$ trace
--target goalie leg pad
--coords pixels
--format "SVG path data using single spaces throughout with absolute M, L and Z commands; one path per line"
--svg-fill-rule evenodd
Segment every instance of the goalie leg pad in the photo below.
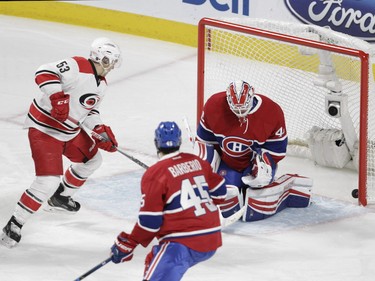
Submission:
M 313 180 L 309 178 L 301 177 L 296 177 L 292 185 L 289 190 L 289 195 L 287 199 L 287 207 L 298 208 L 302 208 L 307 207 L 310 205 L 312 192 Z
M 283 210 L 288 207 L 300 208 L 309 206 L 312 192 L 312 179 L 297 175 L 285 174 L 269 185 L 260 189 L 254 189 L 248 188 L 246 191 L 245 202 L 246 208 L 242 220 L 247 222 L 261 220 L 265 219 Z
M 220 156 L 212 144 L 210 144 L 200 141 L 196 141 L 194 148 L 194 150 L 195 154 L 199 156 L 200 158 L 209 162 L 214 172 L 217 172 L 221 163 L 221 159 Z
M 239 191 L 237 187 L 233 185 L 227 185 L 227 196 L 224 202 L 225 203 L 220 204 L 219 206 L 221 213 L 224 218 L 226 218 L 232 215 L 237 212 L 242 208 L 243 204 L 243 198 Z

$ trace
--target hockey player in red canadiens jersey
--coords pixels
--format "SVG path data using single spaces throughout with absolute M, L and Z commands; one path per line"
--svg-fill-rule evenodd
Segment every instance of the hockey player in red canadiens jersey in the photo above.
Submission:
M 101 121 L 99 109 L 107 84 L 105 77 L 113 68 L 120 66 L 121 56 L 119 47 L 107 38 L 98 38 L 92 42 L 89 58 L 79 57 L 73 57 L 40 66 L 36 73 L 35 80 L 40 89 L 41 93 L 36 96 L 31 105 L 24 125 L 28 130 L 29 141 L 35 168 L 36 178 L 29 188 L 24 192 L 18 202 L 11 218 L 3 230 L 0 242 L 9 248 L 14 246 L 21 240 L 21 229 L 30 216 L 40 208 L 47 199 L 46 208 L 50 211 L 60 210 L 73 213 L 79 210 L 80 204 L 72 199 L 73 194 L 82 186 L 90 175 L 101 165 L 102 159 L 98 149 L 102 149 L 110 152 L 116 151 L 117 142 L 112 130 Z M 78 121 L 86 127 L 102 137 L 89 136 L 79 125 Z M 67 157 L 73 164 L 63 173 L 63 156 Z
M 138 221 L 130 234 L 124 232 L 120 233 L 111 249 L 113 263 L 128 261 L 132 258 L 134 248 L 140 244 L 145 247 L 156 237 L 160 243 L 154 246 L 146 258 L 146 264 L 143 280 L 158 281 L 179 281 L 190 267 L 213 256 L 217 248 L 222 245 L 220 215 L 216 204 L 223 203 L 226 196 L 225 179 L 213 172 L 210 165 L 195 155 L 188 153 L 179 152 L 181 141 L 181 131 L 175 122 L 161 122 L 155 131 L 155 143 L 160 160 L 146 171 L 141 180 L 141 188 L 142 198 Z
M 254 88 L 245 81 L 239 80 L 230 83 L 226 91 L 220 92 L 211 96 L 205 104 L 197 132 L 197 154 L 203 159 L 208 161 L 216 172 L 225 177 L 228 189 L 228 196 L 226 202 L 220 206 L 223 216 L 226 217 L 241 209 L 242 205 L 248 205 L 242 220 L 249 221 L 264 219 L 287 207 L 304 207 L 309 204 L 311 189 L 310 179 L 306 179 L 308 188 L 301 193 L 295 201 L 290 188 L 296 182 L 296 178 L 306 178 L 295 175 L 288 175 L 281 183 L 275 182 L 275 178 L 278 162 L 285 157 L 288 139 L 283 111 L 281 107 L 267 96 L 255 93 Z

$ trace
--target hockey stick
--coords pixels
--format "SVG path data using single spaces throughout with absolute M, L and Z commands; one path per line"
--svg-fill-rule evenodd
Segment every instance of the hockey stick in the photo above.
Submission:
M 226 218 L 225 219 L 219 211 L 220 215 L 220 216 L 222 228 L 224 228 L 236 222 L 237 221 L 242 217 L 246 210 L 246 206 L 243 206 L 240 210 L 230 216 Z M 195 137 L 192 132 L 187 118 L 186 116 L 182 118 L 185 125 L 186 130 L 188 134 L 188 136 L 194 150 L 195 142 Z
M 138 159 L 132 156 L 121 150 L 117 147 L 116 147 L 118 152 L 121 154 L 125 156 L 132 161 L 145 169 L 147 169 L 150 167 Z
M 244 207 L 239 210 L 239 211 L 228 217 L 227 218 L 221 217 L 222 227 L 226 227 L 232 224 L 242 217 L 243 213 L 245 212 L 245 208 Z M 99 134 L 91 130 L 78 121 L 73 118 L 69 116 L 68 120 L 78 125 L 79 126 L 89 134 L 91 134 L 91 136 L 94 136 L 99 139 L 105 140 L 105 138 Z M 116 147 L 118 152 L 142 167 L 145 169 L 149 169 L 149 166 L 139 160 Z M 188 131 L 190 141 L 194 148 L 195 139 L 192 133 L 186 117 L 184 117 L 183 121 L 184 119 L 185 126 Z M 221 215 L 221 211 L 220 214 Z
M 87 133 L 92 136 L 100 140 L 104 140 L 108 141 L 106 138 L 90 129 L 85 126 L 77 120 L 69 116 L 68 119 L 70 121 L 74 123 L 80 127 Z M 116 147 L 116 151 L 125 156 L 129 159 L 137 164 L 142 167 L 146 169 L 149 167 L 144 163 L 138 159 L 132 156 L 120 149 L 121 148 Z
M 231 225 L 240 219 L 241 219 L 246 210 L 246 207 L 248 206 L 243 206 L 242 208 L 230 216 L 226 218 L 224 218 L 221 214 L 221 224 L 222 228 L 229 227 L 227 226 Z
M 183 120 L 185 127 L 186 130 L 189 138 L 190 143 L 192 144 L 192 148 L 194 149 L 195 143 L 195 139 L 192 133 L 187 117 L 185 117 L 187 116 L 183 117 Z
M 111 257 L 107 258 L 107 259 L 103 261 L 99 264 L 95 266 L 91 269 L 79 277 L 74 280 L 74 281 L 78 281 L 82 280 L 97 270 L 105 265 L 109 262 L 111 261 Z

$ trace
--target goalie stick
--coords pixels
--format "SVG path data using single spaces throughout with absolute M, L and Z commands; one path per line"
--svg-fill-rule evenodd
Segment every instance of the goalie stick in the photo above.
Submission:
M 107 258 L 107 259 L 103 261 L 99 264 L 95 266 L 91 269 L 79 277 L 75 279 L 74 280 L 74 281 L 78 281 L 82 280 L 97 270 L 105 265 L 109 262 L 111 261 L 111 257 Z
M 247 206 L 243 206 L 240 210 L 230 216 L 226 218 L 223 217 L 221 213 L 220 211 L 221 219 L 222 228 L 226 227 L 234 223 L 240 219 L 243 215 L 245 213 L 246 207 Z M 195 139 L 196 139 L 191 130 L 187 117 L 185 117 L 187 116 L 183 117 L 183 120 L 188 136 L 194 150 L 195 143 Z
M 221 217 L 221 222 L 222 228 L 223 228 L 227 227 L 231 225 L 240 219 L 241 219 L 246 210 L 247 206 L 243 206 L 242 208 L 230 216 L 226 218 L 224 218 L 221 214 L 220 219 Z

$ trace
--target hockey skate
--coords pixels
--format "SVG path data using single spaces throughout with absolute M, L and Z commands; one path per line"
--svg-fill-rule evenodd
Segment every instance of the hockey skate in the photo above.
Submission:
M 61 192 L 63 192 L 64 188 L 62 184 L 60 184 L 58 189 L 57 190 L 54 194 L 54 195 L 49 198 L 45 207 L 44 210 L 50 212 L 62 212 L 74 214 L 75 213 L 80 209 L 80 204 L 76 201 L 75 201 L 69 196 L 65 196 L 61 195 Z
M 13 215 L 4 228 L 3 227 L 3 232 L 0 237 L 0 243 L 5 246 L 9 248 L 13 248 L 15 246 L 20 242 L 21 238 L 21 232 L 22 224 L 21 224 L 16 220 L 14 216 Z

